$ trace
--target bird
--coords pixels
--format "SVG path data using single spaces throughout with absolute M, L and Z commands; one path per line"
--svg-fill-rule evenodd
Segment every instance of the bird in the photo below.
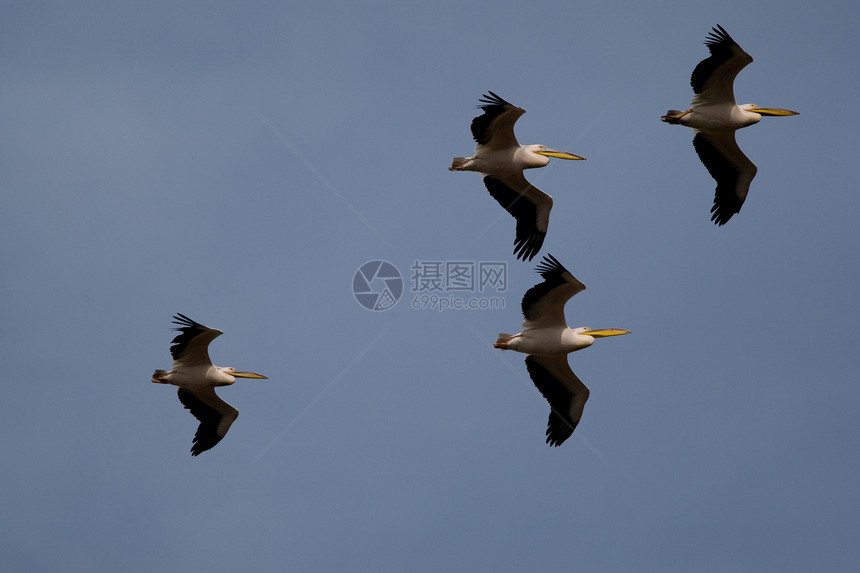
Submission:
M 207 349 L 212 340 L 224 333 L 220 330 L 207 327 L 179 313 L 172 318 L 179 327 L 172 329 L 180 333 L 173 340 L 170 349 L 173 360 L 171 371 L 155 370 L 152 379 L 152 383 L 178 385 L 178 399 L 200 423 L 192 443 L 191 455 L 196 456 L 212 448 L 220 442 L 238 416 L 238 410 L 217 396 L 214 387 L 233 385 L 237 378 L 268 379 L 265 375 L 244 371 L 239 371 L 231 367 L 219 367 L 212 364 Z
M 526 354 L 525 364 L 532 381 L 551 406 L 546 432 L 546 444 L 558 447 L 571 436 L 581 419 L 584 407 L 590 393 L 589 389 L 574 373 L 569 366 L 567 355 L 591 346 L 596 339 L 627 334 L 630 330 L 618 329 L 605 329 L 597 330 L 586 327 L 568 328 L 564 314 L 565 303 L 572 297 L 587 287 L 575 277 L 551 254 L 547 254 L 535 269 L 545 279 L 528 290 L 522 298 L 522 311 L 524 318 L 521 332 L 515 335 L 500 333 L 494 347 L 503 350 L 512 350 Z
M 708 35 L 705 41 L 711 55 L 696 66 L 690 79 L 694 94 L 690 108 L 684 111 L 670 110 L 660 118 L 663 122 L 688 126 L 694 129 L 693 145 L 700 159 L 717 184 L 711 218 L 716 225 L 721 226 L 728 222 L 734 214 L 739 212 L 747 196 L 750 185 L 757 172 L 757 166 L 741 151 L 736 142 L 734 131 L 758 123 L 764 116 L 791 116 L 799 113 L 785 109 L 760 107 L 754 104 L 736 104 L 733 91 L 733 82 L 738 73 L 753 60 L 732 38 L 723 27 L 718 25 Z
M 525 110 L 506 101 L 490 90 L 479 101 L 483 113 L 472 120 L 471 131 L 476 143 L 476 154 L 471 157 L 455 157 L 449 171 L 475 171 L 483 174 L 483 181 L 488 191 L 517 221 L 514 252 L 518 259 L 530 261 L 541 249 L 547 232 L 550 212 L 553 204 L 552 197 L 529 183 L 523 175 L 523 169 L 545 167 L 552 157 L 571 160 L 583 160 L 587 158 L 563 151 L 548 148 L 543 145 L 519 145 L 514 132 L 514 125 Z

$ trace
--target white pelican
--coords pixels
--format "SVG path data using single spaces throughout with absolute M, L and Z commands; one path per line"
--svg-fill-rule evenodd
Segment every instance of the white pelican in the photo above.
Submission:
M 177 314 L 174 318 L 174 323 L 181 326 L 173 329 L 181 333 L 173 339 L 170 351 L 173 359 L 172 370 L 155 370 L 152 379 L 153 383 L 170 384 L 178 386 L 178 397 L 182 404 L 200 421 L 191 450 L 192 457 L 213 448 L 226 434 L 232 424 L 238 416 L 238 411 L 215 394 L 214 387 L 232 385 L 237 378 L 267 379 L 266 376 L 252 372 L 238 371 L 231 367 L 215 367 L 208 356 L 208 344 L 224 332 L 206 327 L 181 314 Z
M 690 79 L 694 94 L 690 108 L 685 111 L 670 110 L 661 118 L 664 122 L 692 127 L 695 132 L 693 143 L 699 157 L 717 183 L 711 220 L 721 226 L 741 209 L 757 171 L 755 164 L 748 159 L 736 144 L 735 130 L 758 123 L 762 116 L 796 116 L 798 112 L 775 108 L 761 108 L 753 104 L 736 105 L 733 91 L 733 83 L 737 73 L 754 60 L 729 35 L 719 24 L 709 34 L 705 42 L 711 55 L 696 66 Z
M 551 407 L 546 434 L 546 443 L 552 446 L 559 446 L 571 436 L 581 418 L 584 406 L 589 396 L 589 389 L 573 372 L 568 363 L 567 354 L 589 347 L 597 338 L 628 334 L 629 330 L 615 329 L 593 330 L 586 327 L 568 328 L 564 314 L 565 303 L 573 296 L 586 288 L 550 254 L 535 268 L 545 280 L 527 291 L 522 300 L 522 310 L 524 317 L 521 333 L 514 335 L 500 333 L 494 347 L 504 350 L 513 350 L 527 354 L 525 364 L 532 380 Z
M 523 169 L 543 167 L 549 163 L 549 157 L 573 160 L 582 160 L 586 158 L 566 152 L 550 149 L 543 145 L 519 145 L 514 133 L 514 125 L 518 118 L 525 113 L 524 109 L 511 104 L 489 90 L 480 101 L 483 114 L 474 118 L 471 124 L 471 130 L 476 143 L 476 154 L 471 157 L 455 157 L 449 171 L 474 171 L 482 173 L 484 183 L 490 193 L 517 221 L 514 253 L 518 259 L 530 260 L 540 251 L 547 231 L 550 211 L 553 203 L 552 197 L 528 183 L 523 174 Z

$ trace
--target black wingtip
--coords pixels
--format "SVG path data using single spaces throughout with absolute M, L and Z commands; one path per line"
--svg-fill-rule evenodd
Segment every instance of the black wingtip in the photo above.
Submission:
M 193 444 L 190 450 L 192 457 L 195 457 L 204 452 L 211 450 L 217 443 L 210 445 L 201 443 L 196 436 L 193 440 Z
M 541 262 L 537 265 L 535 270 L 544 278 L 548 278 L 547 275 L 563 272 L 567 272 L 567 270 L 555 257 L 550 254 L 546 254 Z
M 183 314 L 179 313 L 173 316 L 173 323 L 179 326 L 172 329 L 177 331 L 181 331 L 187 328 L 199 328 L 206 329 L 209 328 L 197 322 Z
M 177 313 L 177 314 L 173 316 L 173 323 L 185 327 L 192 327 L 200 324 L 181 313 Z
M 482 104 L 477 107 L 483 109 L 497 105 L 511 105 L 510 103 L 502 98 L 492 91 L 488 90 L 487 94 L 483 94 L 479 101 Z
M 213 444 L 204 444 L 196 435 L 192 443 L 192 448 L 188 451 L 190 451 L 193 458 L 204 452 L 208 451 L 213 448 L 217 444 L 220 439 Z
M 712 28 L 705 39 L 704 43 L 707 47 L 718 45 L 723 43 L 732 44 L 736 43 L 733 39 L 722 26 L 718 24 L 717 26 Z
M 546 444 L 552 447 L 560 447 L 573 433 L 576 428 L 565 421 L 563 421 L 562 427 L 561 436 L 556 435 L 559 433 L 556 429 L 548 427 L 546 431 Z
M 715 225 L 719 226 L 723 226 L 732 218 L 734 214 L 738 213 L 740 210 L 734 212 L 730 212 L 729 210 L 722 208 L 716 204 L 711 208 L 712 217 L 711 215 L 711 221 L 715 223 Z
M 527 261 L 531 261 L 539 252 L 543 245 L 545 238 L 545 233 L 537 233 L 527 237 L 514 239 L 514 254 L 518 260 Z

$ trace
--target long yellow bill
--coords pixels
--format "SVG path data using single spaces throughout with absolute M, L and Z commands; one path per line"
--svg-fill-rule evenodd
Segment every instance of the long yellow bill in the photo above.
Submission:
M 799 112 L 778 108 L 759 108 L 757 107 L 751 110 L 752 112 L 757 113 L 761 115 L 772 116 L 786 116 L 799 115 Z
M 599 330 L 589 330 L 583 333 L 583 334 L 597 338 L 614 336 L 627 334 L 632 332 L 631 331 L 622 329 L 603 329 Z
M 256 373 L 244 371 L 232 371 L 231 374 L 232 376 L 240 378 L 263 379 L 268 379 L 268 377 L 264 375 Z
M 545 156 L 571 160 L 584 160 L 587 158 L 563 151 L 550 149 L 543 150 L 534 152 Z

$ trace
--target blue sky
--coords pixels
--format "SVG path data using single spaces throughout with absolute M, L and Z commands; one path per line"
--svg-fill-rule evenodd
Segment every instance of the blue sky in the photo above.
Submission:
M 704 571 L 852 571 L 860 557 L 857 435 L 858 257 L 856 150 L 860 5 L 850 1 L 821 6 L 801 2 L 521 3 L 493 3 L 215 3 L 6 2 L 0 10 L 0 162 L 0 322 L 5 385 L 0 386 L 4 468 L 0 475 L 0 554 L 7 571 Z M 570 326 L 629 328 L 629 336 L 603 340 L 569 360 L 592 394 L 575 435 L 559 449 L 543 444 L 548 407 L 527 377 L 521 355 L 493 350 L 496 333 L 519 331 L 519 298 L 539 277 L 511 254 L 514 223 L 489 196 L 476 174 L 448 172 L 451 157 L 471 154 L 470 120 L 487 89 L 528 110 L 516 127 L 521 143 L 541 143 L 588 157 L 586 162 L 556 161 L 527 175 L 556 199 L 545 247 L 589 287 L 566 306 Z M 693 151 L 691 130 L 660 123 L 664 111 L 690 103 L 689 72 L 708 53 L 702 40 L 719 23 L 756 59 L 734 84 L 738 102 L 797 109 L 798 117 L 768 119 L 738 134 L 738 143 L 759 168 L 743 211 L 721 229 L 708 222 L 714 184 Z M 210 347 L 214 362 L 268 374 L 220 391 L 241 413 L 222 444 L 195 459 L 188 454 L 196 424 L 168 387 L 149 383 L 151 372 L 170 365 L 171 316 L 178 311 L 226 333 Z M 505 262 L 504 308 L 447 311 L 412 309 L 411 268 L 415 261 Z M 387 260 L 403 273 L 405 292 L 395 308 L 376 313 L 359 306 L 351 291 L 354 272 L 368 260 Z

